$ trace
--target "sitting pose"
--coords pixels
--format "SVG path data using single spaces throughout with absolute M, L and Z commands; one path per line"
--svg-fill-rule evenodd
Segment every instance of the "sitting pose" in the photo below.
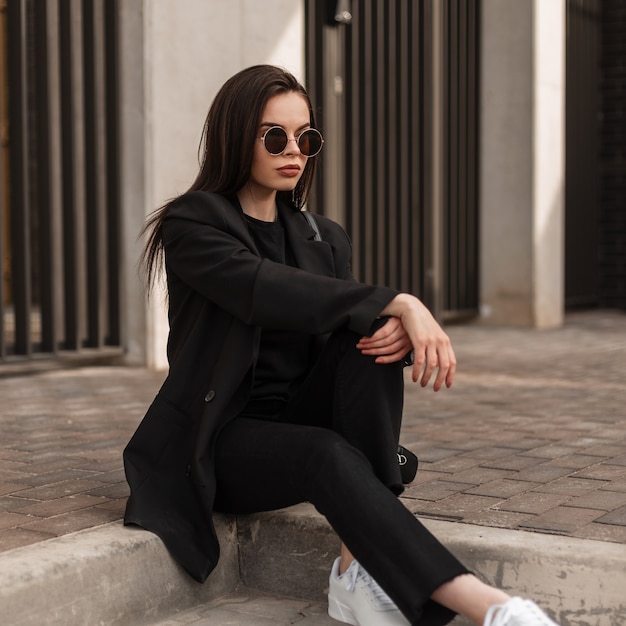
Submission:
M 219 548 L 212 520 L 212 512 L 245 513 L 273 510 L 308 500 L 324 515 L 343 543 L 330 575 L 329 614 L 339 621 L 360 626 L 444 625 L 460 612 L 481 626 L 556 626 L 536 605 L 484 584 L 464 567 L 397 499 L 403 488 L 397 456 L 403 401 L 403 371 L 408 353 L 413 353 L 412 381 L 438 390 L 453 383 L 456 361 L 449 339 L 423 304 L 414 295 L 354 281 L 350 269 L 351 244 L 341 226 L 318 215 L 319 236 L 301 211 L 311 187 L 316 158 L 323 146 L 307 92 L 291 74 L 273 66 L 259 65 L 241 71 L 223 85 L 209 111 L 204 128 L 201 170 L 190 189 L 155 212 L 146 224 L 147 242 L 144 259 L 150 284 L 158 275 L 164 259 L 169 306 L 168 376 L 123 454 L 131 491 L 124 522 L 139 525 L 159 535 L 175 558 L 197 581 L 204 581 L 218 562 Z

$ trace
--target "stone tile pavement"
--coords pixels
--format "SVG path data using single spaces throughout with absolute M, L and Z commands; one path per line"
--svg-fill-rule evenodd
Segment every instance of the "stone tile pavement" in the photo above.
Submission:
M 470 325 L 448 326 L 460 363 L 454 388 L 437 393 L 407 384 L 402 442 L 420 455 L 420 471 L 403 496 L 405 504 L 420 516 L 502 528 L 518 529 L 626 543 L 626 313 L 597 311 L 569 315 L 564 328 L 555 330 L 504 329 Z M 87 367 L 78 369 L 54 370 L 27 376 L 0 378 L 0 552 L 117 520 L 122 516 L 127 493 L 120 454 L 162 381 L 165 373 L 121 367 Z

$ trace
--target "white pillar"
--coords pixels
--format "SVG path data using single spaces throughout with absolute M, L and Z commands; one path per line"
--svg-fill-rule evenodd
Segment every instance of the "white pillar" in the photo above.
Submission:
M 483 320 L 488 323 L 549 327 L 561 325 L 563 317 L 564 245 L 564 126 L 565 0 L 482 0 L 481 129 L 481 297 Z
M 127 257 L 127 292 L 130 320 L 134 320 L 128 334 L 135 360 L 156 368 L 166 368 L 165 350 L 168 330 L 163 291 L 156 290 L 148 305 L 135 277 L 131 277 L 141 245 L 132 241 L 146 216 L 169 199 L 185 191 L 195 178 L 198 170 L 198 146 L 206 113 L 215 94 L 226 79 L 244 67 L 260 63 L 277 64 L 291 71 L 302 80 L 304 75 L 304 13 L 302 0 L 126 0 L 121 4 L 122 55 L 122 95 L 123 204 Z

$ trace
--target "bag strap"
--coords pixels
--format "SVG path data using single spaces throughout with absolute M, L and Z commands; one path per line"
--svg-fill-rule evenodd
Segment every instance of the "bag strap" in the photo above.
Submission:
M 311 227 L 315 231 L 314 241 L 323 241 L 317 223 L 313 214 L 308 211 L 304 210 L 301 212 Z

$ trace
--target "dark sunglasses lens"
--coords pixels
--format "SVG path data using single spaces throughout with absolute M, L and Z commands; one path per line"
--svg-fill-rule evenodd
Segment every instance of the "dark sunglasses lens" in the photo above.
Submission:
M 303 132 L 298 139 L 298 145 L 302 154 L 306 156 L 314 156 L 321 150 L 322 144 L 322 138 L 319 132 L 313 129 L 310 129 Z
M 264 137 L 264 144 L 266 149 L 270 154 L 277 155 L 283 152 L 288 142 L 287 133 L 281 128 L 276 127 L 268 129 Z

